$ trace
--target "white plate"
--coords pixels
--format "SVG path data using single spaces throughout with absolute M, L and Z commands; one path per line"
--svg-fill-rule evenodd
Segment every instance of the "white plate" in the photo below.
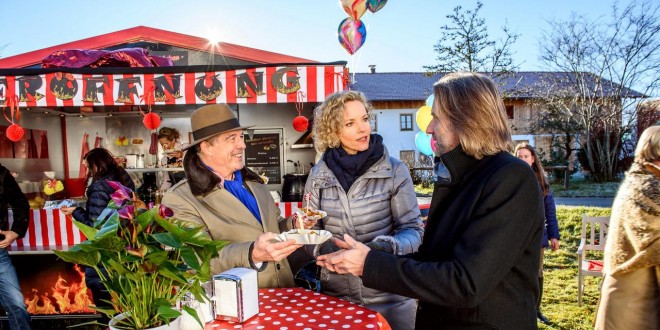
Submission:
M 275 238 L 280 241 L 285 241 L 291 239 L 295 240 L 299 244 L 308 244 L 315 245 L 320 244 L 331 238 L 332 234 L 328 231 L 324 230 L 298 229 L 293 229 L 289 231 L 280 234 Z
M 327 216 L 327 212 L 320 210 L 314 210 L 315 214 L 316 215 L 311 216 L 306 214 L 306 208 L 302 208 L 295 212 L 305 214 L 309 220 L 317 221 L 321 219 L 326 216 Z

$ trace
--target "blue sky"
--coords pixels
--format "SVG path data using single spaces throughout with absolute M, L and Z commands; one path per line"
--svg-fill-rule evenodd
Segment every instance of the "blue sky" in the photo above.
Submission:
M 367 11 L 361 19 L 367 27 L 367 40 L 356 54 L 351 56 L 338 44 L 337 31 L 339 23 L 347 16 L 340 7 L 338 0 L 195 0 L 177 1 L 117 0 L 111 1 L 65 0 L 61 1 L 5 1 L 2 6 L 4 32 L 0 40 L 0 45 L 9 44 L 0 54 L 5 57 L 136 26 L 141 25 L 202 37 L 214 35 L 222 41 L 325 62 L 346 61 L 352 72 L 368 72 L 368 65 L 377 65 L 377 72 L 423 72 L 423 66 L 433 64 L 436 57 L 432 47 L 440 39 L 440 27 L 449 22 L 445 17 L 458 5 L 473 9 L 477 1 L 443 0 L 390 0 L 380 11 L 373 13 Z M 611 10 L 612 0 L 483 0 L 484 5 L 479 14 L 486 20 L 491 36 L 498 38 L 502 27 L 507 22 L 511 30 L 522 35 L 514 46 L 514 59 L 521 64 L 521 70 L 544 70 L 538 61 L 538 40 L 543 30 L 548 28 L 547 19 L 567 19 L 573 12 L 592 17 L 607 16 Z

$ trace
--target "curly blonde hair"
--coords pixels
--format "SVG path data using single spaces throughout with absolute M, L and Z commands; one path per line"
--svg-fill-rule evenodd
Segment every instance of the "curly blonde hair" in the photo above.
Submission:
M 367 101 L 366 97 L 362 92 L 354 91 L 340 91 L 329 95 L 323 103 L 314 109 L 314 119 L 312 131 L 312 136 L 314 140 L 314 144 L 317 151 L 323 152 L 330 148 L 336 148 L 340 146 L 339 133 L 342 127 L 344 111 L 344 106 L 347 102 L 354 101 L 360 101 L 365 107 L 367 114 L 370 114 L 373 108 L 371 104 Z

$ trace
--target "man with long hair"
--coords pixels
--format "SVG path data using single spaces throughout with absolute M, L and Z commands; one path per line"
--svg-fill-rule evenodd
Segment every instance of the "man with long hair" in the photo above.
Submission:
M 346 235 L 335 243 L 346 250 L 318 257 L 316 263 L 338 273 L 348 273 L 362 277 L 365 286 L 419 299 L 415 329 L 537 329 L 536 300 L 539 294 L 537 278 L 542 230 L 543 213 L 542 196 L 534 174 L 530 167 L 510 153 L 513 145 L 502 99 L 494 82 L 484 75 L 466 72 L 447 74 L 434 85 L 433 118 L 426 131 L 435 138 L 436 156 L 435 172 L 437 177 L 422 245 L 418 252 L 402 256 L 376 251 Z

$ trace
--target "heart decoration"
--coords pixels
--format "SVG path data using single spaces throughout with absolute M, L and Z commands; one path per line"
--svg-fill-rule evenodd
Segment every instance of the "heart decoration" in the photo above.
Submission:
M 366 29 L 364 23 L 358 20 L 357 21 L 349 17 L 341 22 L 338 28 L 338 39 L 341 46 L 348 51 L 351 55 L 358 51 L 361 46 L 363 45 L 366 40 Z
M 374 13 L 383 8 L 387 2 L 387 0 L 367 0 L 366 7 L 370 12 Z
M 342 7 L 345 12 L 353 19 L 357 21 L 363 16 L 367 9 L 367 0 L 341 0 Z

